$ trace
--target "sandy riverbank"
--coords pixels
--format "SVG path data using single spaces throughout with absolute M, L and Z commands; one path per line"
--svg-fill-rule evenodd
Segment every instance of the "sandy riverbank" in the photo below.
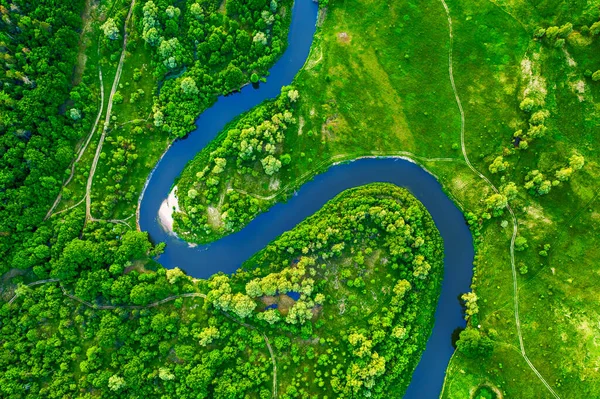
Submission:
M 178 203 L 177 194 L 177 186 L 174 186 L 166 199 L 162 203 L 159 210 L 158 214 L 158 218 L 161 225 L 167 232 L 176 235 L 173 231 L 173 212 L 179 212 L 180 210 Z

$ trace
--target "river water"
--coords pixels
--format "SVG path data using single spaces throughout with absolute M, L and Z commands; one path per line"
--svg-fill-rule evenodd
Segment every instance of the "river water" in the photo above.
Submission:
M 437 180 L 419 166 L 404 159 L 370 158 L 333 166 L 304 185 L 285 203 L 278 204 L 257 217 L 239 232 L 225 237 L 214 243 L 195 247 L 165 232 L 158 221 L 158 209 L 187 163 L 218 134 L 229 121 L 266 100 L 277 96 L 282 86 L 289 85 L 306 60 L 316 28 L 317 6 L 312 0 L 296 0 L 293 10 L 287 49 L 278 62 L 271 68 L 267 83 L 262 83 L 257 90 L 248 84 L 239 93 L 219 98 L 215 105 L 201 114 L 196 123 L 197 129 L 184 139 L 175 141 L 152 172 L 141 198 L 139 221 L 141 231 L 148 231 L 153 242 L 166 242 L 167 248 L 158 261 L 166 268 L 179 267 L 193 277 L 206 278 L 217 272 L 232 273 L 245 261 L 277 237 L 320 209 L 328 201 L 346 189 L 374 182 L 389 182 L 408 189 L 423 203 L 430 213 L 444 241 L 445 253 L 442 289 L 436 312 L 433 331 L 404 398 L 409 399 L 433 399 L 439 397 L 448 363 L 454 350 L 451 344 L 452 331 L 465 325 L 458 296 L 468 291 L 472 277 L 473 247 L 471 234 L 460 211 L 445 194 Z

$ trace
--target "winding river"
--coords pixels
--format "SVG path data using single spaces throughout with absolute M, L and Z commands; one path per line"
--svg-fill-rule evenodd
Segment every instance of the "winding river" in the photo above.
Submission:
M 257 217 L 242 230 L 209 245 L 193 246 L 165 232 L 158 221 L 157 216 L 161 203 L 167 196 L 173 183 L 189 161 L 217 135 L 230 120 L 267 99 L 277 97 L 282 86 L 290 84 L 307 59 L 316 28 L 317 6 L 312 0 L 295 0 L 287 50 L 272 68 L 267 83 L 262 83 L 258 90 L 249 85 L 236 94 L 219 98 L 215 105 L 201 114 L 196 123 L 197 129 L 185 139 L 175 141 L 157 165 L 148 180 L 141 198 L 139 220 L 141 230 L 148 231 L 153 242 L 167 242 L 166 250 L 158 261 L 167 268 L 179 267 L 195 278 L 206 278 L 217 272 L 232 273 L 247 259 L 285 231 L 289 230 L 322 207 L 327 201 L 346 189 L 373 182 L 389 182 L 408 189 L 423 203 L 430 213 L 444 241 L 445 253 L 442 290 L 436 311 L 434 328 L 404 399 L 433 399 L 439 397 L 448 363 L 454 350 L 451 344 L 451 337 L 454 330 L 465 325 L 458 296 L 469 290 L 472 274 L 473 250 L 472 237 L 461 212 L 445 194 L 437 180 L 418 165 L 403 159 L 381 158 L 368 158 L 333 166 L 307 183 L 285 203 L 278 204 Z

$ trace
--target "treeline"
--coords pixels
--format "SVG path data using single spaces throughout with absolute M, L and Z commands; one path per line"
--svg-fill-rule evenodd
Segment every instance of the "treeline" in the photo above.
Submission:
M 83 83 L 71 91 L 71 86 L 81 25 L 80 14 L 84 0 L 69 2 L 55 0 L 31 1 L 16 0 L 12 1 L 0 0 L 0 56 L 2 60 L 0 70 L 0 258 L 0 273 L 6 270 L 13 250 L 29 239 L 44 217 L 58 192 L 72 158 L 75 144 L 84 134 L 90 123 L 88 116 L 96 105 L 89 88 Z
M 296 123 L 294 113 L 299 94 L 292 86 L 282 88 L 281 93 L 276 100 L 266 102 L 255 108 L 228 125 L 216 140 L 203 150 L 187 165 L 178 182 L 178 197 L 182 212 L 175 214 L 175 229 L 187 239 L 195 241 L 206 242 L 240 229 L 261 211 L 265 205 L 263 201 L 236 190 L 233 186 L 238 178 L 244 181 L 244 188 L 251 190 L 258 184 L 267 184 L 272 179 L 277 178 L 279 171 L 291 162 L 291 156 L 284 152 L 284 140 L 287 129 Z
M 249 81 L 256 82 L 267 73 L 268 69 L 283 52 L 287 44 L 287 35 L 291 14 L 291 0 L 260 0 L 242 1 L 234 0 L 224 3 L 219 0 L 198 1 L 150 0 L 137 6 L 137 24 L 145 43 L 153 49 L 154 59 L 153 65 L 155 77 L 163 80 L 159 93 L 155 98 L 153 111 L 154 125 L 178 137 L 183 137 L 192 130 L 198 114 L 214 102 L 217 95 L 226 94 L 239 89 Z

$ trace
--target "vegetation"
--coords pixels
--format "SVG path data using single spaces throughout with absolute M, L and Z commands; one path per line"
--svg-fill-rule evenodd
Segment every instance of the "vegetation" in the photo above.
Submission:
M 137 1 L 128 23 L 129 0 L 23 2 L 0 0 L 0 247 L 3 296 L 8 300 L 16 283 L 18 298 L 1 308 L 0 397 L 129 396 L 272 397 L 273 358 L 277 362 L 279 397 L 348 397 L 369 394 L 380 397 L 404 389 L 428 335 L 439 282 L 439 240 L 429 221 L 420 226 L 425 243 L 407 247 L 406 258 L 393 254 L 389 239 L 401 233 L 378 211 L 364 211 L 364 219 L 352 219 L 349 209 L 379 206 L 399 212 L 407 224 L 415 208 L 421 220 L 430 221 L 420 204 L 406 210 L 391 197 L 412 201 L 403 190 L 373 185 L 346 193 L 300 227 L 276 240 L 231 277 L 217 275 L 209 281 L 193 281 L 177 270 L 166 271 L 152 260 L 163 246 L 152 247 L 144 233 L 132 232 L 136 201 L 146 177 L 170 141 L 191 131 L 195 117 L 219 96 L 265 79 L 267 69 L 283 51 L 292 1 Z M 446 1 L 454 35 L 449 41 L 449 23 L 442 0 L 379 2 L 323 2 L 318 32 L 305 67 L 281 96 L 239 117 L 190 164 L 178 182 L 182 212 L 176 215 L 176 228 L 192 241 L 209 242 L 236 230 L 334 162 L 375 155 L 409 155 L 436 175 L 449 195 L 461 206 L 475 237 L 477 253 L 472 291 L 463 296 L 467 320 L 450 363 L 442 398 L 551 397 L 548 386 L 563 398 L 600 397 L 597 300 L 598 218 L 598 99 L 600 95 L 600 10 L 597 0 L 522 2 L 511 0 Z M 497 187 L 497 192 L 464 163 L 463 149 L 473 165 Z M 511 264 L 512 211 L 516 219 L 515 264 Z M 30 289 L 20 284 L 42 279 L 59 279 Z M 207 294 L 181 297 L 145 309 L 161 299 L 184 294 Z M 448 52 L 452 50 L 453 85 L 448 77 Z M 337 222 L 352 233 L 327 232 Z M 531 365 L 523 357 L 521 339 Z M 464 115 L 456 108 L 457 94 Z
M 286 46 L 287 27 L 291 17 L 291 1 L 263 0 L 242 1 L 236 0 L 225 2 L 224 11 L 220 9 L 222 2 L 213 0 L 198 2 L 190 0 L 182 4 L 175 0 L 156 2 L 149 0 L 139 10 L 138 28 L 146 45 L 152 47 L 153 61 L 153 75 L 160 78 L 165 76 L 174 78 L 165 80 L 154 99 L 153 112 L 154 126 L 181 138 L 195 128 L 194 122 L 198 114 L 214 102 L 217 94 L 226 94 L 239 89 L 255 75 L 254 81 L 266 74 L 268 69 L 281 54 Z
M 0 71 L 0 258 L 10 258 L 12 250 L 31 238 L 32 234 L 40 224 L 59 190 L 66 169 L 72 160 L 74 146 L 91 124 L 86 116 L 94 112 L 93 94 L 84 83 L 75 88 L 71 86 L 73 68 L 77 60 L 78 38 L 77 32 L 81 27 L 81 21 L 78 15 L 84 5 L 82 0 L 67 3 L 59 1 L 28 2 L 19 0 L 13 1 L 1 0 L 0 5 L 0 56 L 2 60 Z M 0 265 L 0 274 L 9 269 L 3 261 Z
M 207 280 L 192 280 L 178 269 L 166 270 L 147 258 L 153 255 L 144 233 L 126 232 L 120 240 L 110 240 L 114 231 L 108 230 L 70 242 L 50 274 L 60 279 L 37 288 L 18 287 L 16 303 L 2 305 L 2 344 L 5 349 L 0 357 L 0 393 L 7 398 L 25 397 L 21 387 L 28 384 L 28 395 L 42 395 L 50 398 L 90 391 L 89 397 L 125 397 L 173 395 L 184 398 L 271 397 L 271 349 L 276 353 L 280 397 L 385 397 L 405 390 L 430 333 L 442 276 L 443 251 L 441 238 L 425 208 L 407 191 L 388 184 L 373 184 L 344 192 L 294 229 L 280 237 L 245 263 L 243 269 L 230 277 L 218 274 Z M 144 306 L 171 295 L 173 300 L 150 308 Z M 193 293 L 202 299 L 178 297 L 183 293 Z
M 535 8 L 505 0 L 500 5 L 480 0 L 467 4 L 447 1 L 453 24 L 453 74 L 465 115 L 465 149 L 472 163 L 498 187 L 497 194 L 462 162 L 460 129 L 461 123 L 448 73 L 448 22 L 441 1 L 420 4 L 332 3 L 316 36 L 309 60 L 292 85 L 299 95 L 292 112 L 295 122 L 288 125 L 277 154 L 290 154 L 290 163 L 269 176 L 261 170 L 258 159 L 246 161 L 244 171 L 224 170 L 219 180 L 230 183 L 217 188 L 218 195 L 206 196 L 203 191 L 193 200 L 185 198 L 187 188 L 200 181 L 196 174 L 206 168 L 208 156 L 201 154 L 189 164 L 178 183 L 182 211 L 175 229 L 194 232 L 185 238 L 207 242 L 242 227 L 256 213 L 287 197 L 304 182 L 334 162 L 372 155 L 410 155 L 437 175 L 446 190 L 460 203 L 476 238 L 476 276 L 472 288 L 476 293 L 477 313 L 468 314 L 468 328 L 451 363 L 443 396 L 449 398 L 463 398 L 484 382 L 508 396 L 531 397 L 551 395 L 520 354 L 515 318 L 513 282 L 510 256 L 511 218 L 506 208 L 509 204 L 517 217 L 518 233 L 515 242 L 521 333 L 529 359 L 547 382 L 562 397 L 598 396 L 597 379 L 591 372 L 598 354 L 591 342 L 598 339 L 595 323 L 597 312 L 587 304 L 594 301 L 587 282 L 595 281 L 597 190 L 597 123 L 596 100 L 600 88 L 592 76 L 599 66 L 596 25 L 600 17 L 596 3 L 554 1 Z M 270 103 L 266 103 L 226 127 L 229 132 L 246 128 L 252 115 L 269 115 Z M 211 223 L 224 215 L 243 215 L 230 225 Z M 210 152 L 225 148 L 226 132 L 213 143 Z M 437 158 L 454 158 L 457 162 L 436 162 Z M 201 223 L 188 223 L 193 212 Z
M 294 118 L 295 103 L 298 99 L 298 91 L 290 87 L 284 87 L 279 97 L 258 107 L 230 125 L 213 144 L 201 151 L 186 169 L 180 180 L 178 191 L 185 194 L 179 196 L 186 213 L 176 214 L 177 226 L 180 234 L 188 240 L 197 241 L 206 241 L 241 228 L 263 209 L 264 201 L 246 194 L 242 191 L 236 191 L 232 186 L 243 186 L 244 182 L 250 179 L 262 180 L 277 176 L 279 171 L 291 163 L 291 155 L 283 153 L 285 133 L 297 122 Z

